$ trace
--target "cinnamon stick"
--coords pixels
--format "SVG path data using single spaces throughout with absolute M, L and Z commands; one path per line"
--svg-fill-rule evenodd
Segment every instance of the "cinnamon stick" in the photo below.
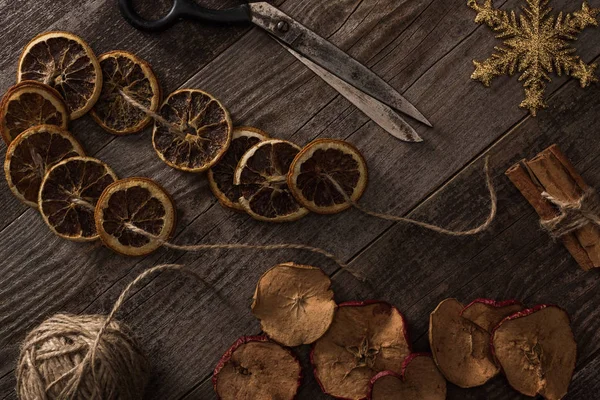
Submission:
M 541 195 L 544 191 L 555 199 L 565 202 L 577 202 L 589 187 L 567 158 L 555 144 L 529 161 L 523 160 L 507 170 L 506 174 L 513 183 L 533 207 L 543 221 L 548 221 L 560 215 L 561 211 L 553 204 Z M 600 229 L 594 225 L 589 224 L 574 232 L 561 237 L 561 241 L 580 266 L 585 270 L 600 267 Z

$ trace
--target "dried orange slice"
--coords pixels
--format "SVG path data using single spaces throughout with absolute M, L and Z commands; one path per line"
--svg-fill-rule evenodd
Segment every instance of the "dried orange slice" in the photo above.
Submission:
M 103 84 L 101 94 L 90 114 L 102 128 L 113 134 L 122 135 L 139 132 L 143 129 L 152 121 L 152 117 L 140 109 L 141 106 L 152 112 L 156 112 L 160 105 L 161 91 L 158 81 L 149 64 L 135 55 L 125 51 L 111 51 L 100 56 L 99 60 L 103 76 Z M 138 103 L 133 105 L 131 100 Z
M 244 154 L 253 146 L 260 142 L 267 140 L 268 136 L 266 133 L 258 129 L 250 127 L 240 127 L 234 129 L 230 146 L 226 153 L 217 164 L 208 171 L 208 178 L 211 190 L 223 206 L 242 211 L 244 210 L 239 201 L 241 194 L 240 186 L 234 185 L 234 176 L 237 165 Z
M 70 111 L 70 116 L 72 120 L 79 118 L 88 112 L 99 98 L 102 86 L 102 72 L 98 61 L 93 51 L 85 41 L 72 33 L 60 31 L 53 31 L 39 35 L 29 42 L 24 49 L 19 61 L 17 81 L 32 80 L 44 83 L 53 87 L 60 93 Z
M 41 185 L 38 201 L 38 206 L 44 220 L 53 232 L 61 237 L 76 241 L 90 241 L 98 239 L 98 235 L 94 221 L 94 211 L 95 205 L 105 188 L 118 179 L 115 174 L 105 163 L 94 158 L 88 157 L 73 157 L 60 162 L 48 171 Z
M 286 176 L 293 160 L 300 150 L 297 145 L 283 140 L 272 139 L 260 143 L 252 147 L 241 159 L 236 169 L 234 180 L 234 184 L 240 186 L 242 194 L 240 198 L 240 204 L 249 215 L 258 220 L 272 222 L 288 222 L 297 220 L 307 215 L 309 211 L 305 208 L 298 204 L 291 193 L 286 180 Z
M 31 127 L 44 124 L 56 125 L 64 129 L 68 128 L 69 118 L 69 113 L 67 107 L 62 100 L 59 93 L 50 87 L 33 81 L 27 81 L 16 85 L 9 89 L 4 96 L 0 105 L 0 126 L 2 137 L 7 144 L 8 144 L 18 135 Z
M 298 154 L 292 163 L 288 177 L 288 184 L 294 196 L 298 202 L 311 211 L 321 214 L 334 214 L 350 208 L 352 204 L 346 200 L 349 198 L 355 202 L 363 195 L 368 182 L 366 162 L 358 150 L 352 145 L 344 141 L 325 139 L 320 139 L 309 144 Z M 340 189 L 347 193 L 345 197 Z
M 176 222 L 176 210 L 170 195 L 159 185 L 150 179 L 137 177 L 120 180 L 107 187 L 97 203 L 95 215 L 96 226 L 102 241 L 106 246 L 119 253 L 130 256 L 140 256 L 149 254 L 158 249 L 165 241 L 169 239 L 175 228 Z
M 220 102 L 212 96 L 204 91 L 193 89 L 182 89 L 171 94 L 165 101 L 160 109 L 159 114 L 165 121 L 156 121 L 153 133 L 153 146 L 159 157 L 168 165 L 179 170 L 191 172 L 204 172 L 216 164 L 225 153 L 230 145 L 232 132 L 232 123 L 228 112 Z
M 252 306 L 252 312 L 261 322 L 261 328 L 270 338 L 286 346 L 293 347 L 313 343 L 324 335 L 332 323 L 337 306 L 333 298 L 333 292 L 330 288 L 331 280 L 321 269 L 314 267 L 287 263 L 275 266 L 264 274 L 260 279 L 257 285 Z
M 38 198 L 41 182 L 50 168 L 62 160 L 77 156 L 85 156 L 84 150 L 76 139 L 67 131 L 52 125 L 40 125 L 29 129 L 17 136 L 8 147 L 4 166 L 5 174 L 9 188 L 20 201 L 34 208 L 38 208 Z

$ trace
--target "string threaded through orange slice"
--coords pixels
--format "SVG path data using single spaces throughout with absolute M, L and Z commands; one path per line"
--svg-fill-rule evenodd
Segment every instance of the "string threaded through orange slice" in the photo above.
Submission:
M 102 73 L 99 62 L 89 45 L 81 38 L 71 33 L 62 31 L 53 31 L 38 35 L 25 46 L 19 61 L 17 76 L 17 82 L 28 80 L 41 82 L 54 88 L 59 92 L 69 110 L 71 121 L 80 118 L 92 108 L 100 96 L 102 85 Z
M 296 157 L 291 165 L 287 179 L 290 190 L 299 203 L 311 211 L 321 214 L 333 214 L 346 210 L 359 200 L 366 188 L 368 180 L 366 162 L 358 150 L 352 145 L 344 141 L 327 139 L 319 139 L 306 146 Z M 344 191 L 345 195 L 340 190 Z
M 225 154 L 218 163 L 209 170 L 207 175 L 211 190 L 223 206 L 236 210 L 245 211 L 239 201 L 241 194 L 241 190 L 239 186 L 234 184 L 234 177 L 235 171 L 240 160 L 249 149 L 260 142 L 268 139 L 268 135 L 264 132 L 258 129 L 250 127 L 239 127 L 234 129 L 230 146 Z
M 61 237 L 75 241 L 90 241 L 98 239 L 94 217 L 95 205 L 105 188 L 118 179 L 116 175 L 109 166 L 99 160 L 89 157 L 72 157 L 57 164 L 49 170 L 42 182 L 39 194 L 38 205 L 41 215 L 51 231 Z
M 106 188 L 97 203 L 95 211 L 95 220 L 96 228 L 102 241 L 106 246 L 119 253 L 130 256 L 140 256 L 149 254 L 160 248 L 170 237 L 176 228 L 176 211 L 173 201 L 167 191 L 151 179 L 134 177 L 117 181 Z M 145 235 L 135 232 L 131 228 L 132 226 L 148 234 Z
M 45 124 L 58 126 L 66 130 L 69 122 L 69 113 L 67 107 L 61 98 L 59 93 L 50 87 L 33 81 L 25 81 L 10 88 L 4 96 L 0 104 L 0 128 L 3 139 L 7 145 L 19 134 L 32 127 Z
M 221 103 L 211 95 L 203 91 L 195 89 L 182 89 L 171 94 L 165 101 L 158 112 L 163 121 L 155 121 L 153 136 L 153 146 L 159 157 L 168 165 L 176 169 L 189 172 L 204 172 L 216 164 L 225 153 L 230 145 L 233 128 L 229 113 Z
M 145 61 L 130 52 L 117 50 L 102 54 L 98 59 L 102 70 L 103 78 L 103 84 L 100 96 L 94 107 L 91 111 L 91 115 L 101 127 L 112 134 L 121 135 L 136 133 L 143 129 L 152 121 L 152 117 L 138 107 L 132 104 L 125 96 L 129 97 L 142 107 L 152 112 L 156 112 L 160 106 L 161 92 L 158 81 L 150 65 Z
M 239 186 L 241 190 L 240 204 L 249 215 L 255 219 L 268 222 L 288 222 L 295 221 L 307 215 L 309 211 L 298 203 L 291 193 L 287 183 L 286 177 L 293 159 L 301 151 L 298 146 L 290 142 L 277 139 L 271 139 L 259 143 L 246 152 L 238 164 L 234 178 L 234 184 Z
M 5 174 L 8 186 L 14 195 L 22 202 L 37 209 L 39 192 L 42 181 L 49 169 L 62 160 L 77 156 L 85 156 L 84 150 L 76 139 L 67 131 L 52 125 L 40 125 L 29 129 L 17 136 L 8 147 L 4 164 Z

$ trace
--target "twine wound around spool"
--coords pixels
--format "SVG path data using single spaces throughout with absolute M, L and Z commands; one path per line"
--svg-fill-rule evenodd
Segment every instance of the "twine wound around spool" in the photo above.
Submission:
M 544 192 L 542 196 L 557 207 L 560 211 L 560 215 L 555 218 L 541 222 L 542 227 L 549 232 L 553 239 L 559 239 L 584 227 L 590 224 L 600 227 L 600 195 L 592 188 L 585 190 L 581 198 L 575 202 L 567 202 L 561 201 Z
M 21 347 L 21 352 L 16 371 L 17 385 L 17 394 L 21 400 L 96 400 L 113 399 L 128 400 L 141 399 L 149 376 L 149 364 L 130 329 L 124 324 L 113 319 L 115 315 L 121 307 L 133 287 L 153 273 L 169 270 L 180 270 L 203 281 L 200 276 L 178 265 L 162 265 L 149 269 L 141 274 L 124 289 L 109 315 L 78 315 L 58 314 L 46 320 L 28 334 Z

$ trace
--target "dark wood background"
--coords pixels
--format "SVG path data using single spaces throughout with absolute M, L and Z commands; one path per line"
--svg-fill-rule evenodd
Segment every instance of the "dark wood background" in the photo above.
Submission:
M 518 79 L 498 78 L 490 90 L 471 80 L 472 59 L 486 59 L 497 42 L 488 28 L 473 23 L 474 13 L 463 0 L 276 0 L 282 9 L 371 67 L 413 102 L 435 124 L 435 130 L 419 126 L 424 144 L 404 144 L 385 133 L 257 28 L 203 26 L 186 22 L 160 35 L 140 33 L 123 22 L 114 0 L 0 0 L 0 91 L 13 84 L 18 57 L 23 46 L 36 34 L 51 29 L 69 30 L 85 38 L 98 54 L 115 49 L 131 50 L 152 63 L 166 94 L 180 87 L 204 88 L 222 100 L 230 110 L 235 123 L 253 125 L 303 146 L 319 136 L 352 141 L 365 155 L 370 169 L 370 185 L 362 203 L 375 210 L 388 211 L 459 229 L 479 224 L 489 212 L 482 171 L 483 157 L 489 154 L 499 195 L 499 216 L 489 231 L 477 237 L 456 239 L 365 216 L 354 210 L 335 216 L 311 215 L 295 224 L 269 225 L 223 209 L 211 194 L 204 176 L 175 172 L 160 161 L 152 149 L 150 131 L 127 137 L 114 137 L 104 132 L 87 116 L 72 124 L 72 130 L 89 153 L 109 163 L 120 176 L 147 176 L 165 186 L 176 200 L 180 221 L 175 241 L 183 244 L 228 242 L 269 243 L 295 242 L 315 245 L 333 251 L 370 281 L 366 286 L 321 257 L 301 252 L 214 251 L 196 255 L 164 250 L 143 258 L 123 258 L 100 246 L 72 243 L 52 236 L 35 210 L 24 207 L 11 195 L 3 178 L 0 187 L 0 397 L 14 400 L 14 370 L 20 343 L 27 331 L 55 312 L 107 313 L 125 285 L 145 269 L 163 263 L 183 263 L 206 278 L 208 287 L 174 273 L 162 273 L 137 290 L 117 316 L 136 331 L 153 367 L 147 399 L 214 399 L 209 377 L 221 354 L 240 336 L 261 331 L 249 308 L 255 282 L 264 271 L 279 262 L 292 261 L 320 266 L 332 275 L 337 300 L 383 299 L 393 303 L 406 315 L 416 350 L 427 351 L 428 315 L 443 298 L 455 297 L 464 302 L 480 297 L 523 300 L 526 304 L 557 303 L 569 311 L 579 350 L 578 362 L 568 399 L 595 399 L 600 389 L 600 278 L 596 271 L 582 273 L 566 251 L 540 230 L 536 214 L 504 176 L 504 171 L 519 159 L 532 156 L 554 142 L 559 144 L 590 184 L 600 187 L 599 136 L 600 86 L 582 90 L 576 81 L 556 77 L 548 88 L 550 107 L 534 119 L 517 107 L 523 96 Z M 463 390 L 449 384 L 449 399 L 521 399 L 500 376 L 479 389 Z M 600 57 L 600 30 L 589 28 L 575 45 L 586 62 Z M 138 8 L 150 18 L 168 10 L 169 0 L 138 0 Z M 300 399 L 324 399 L 308 368 Z M 580 1 L 550 0 L 554 9 L 575 11 Z M 203 5 L 218 7 L 232 6 L 236 1 L 202 0 Z M 523 0 L 494 1 L 505 9 L 517 9 Z M 307 347 L 296 351 L 306 361 Z M 590 0 L 591 6 L 600 7 L 600 0 Z

